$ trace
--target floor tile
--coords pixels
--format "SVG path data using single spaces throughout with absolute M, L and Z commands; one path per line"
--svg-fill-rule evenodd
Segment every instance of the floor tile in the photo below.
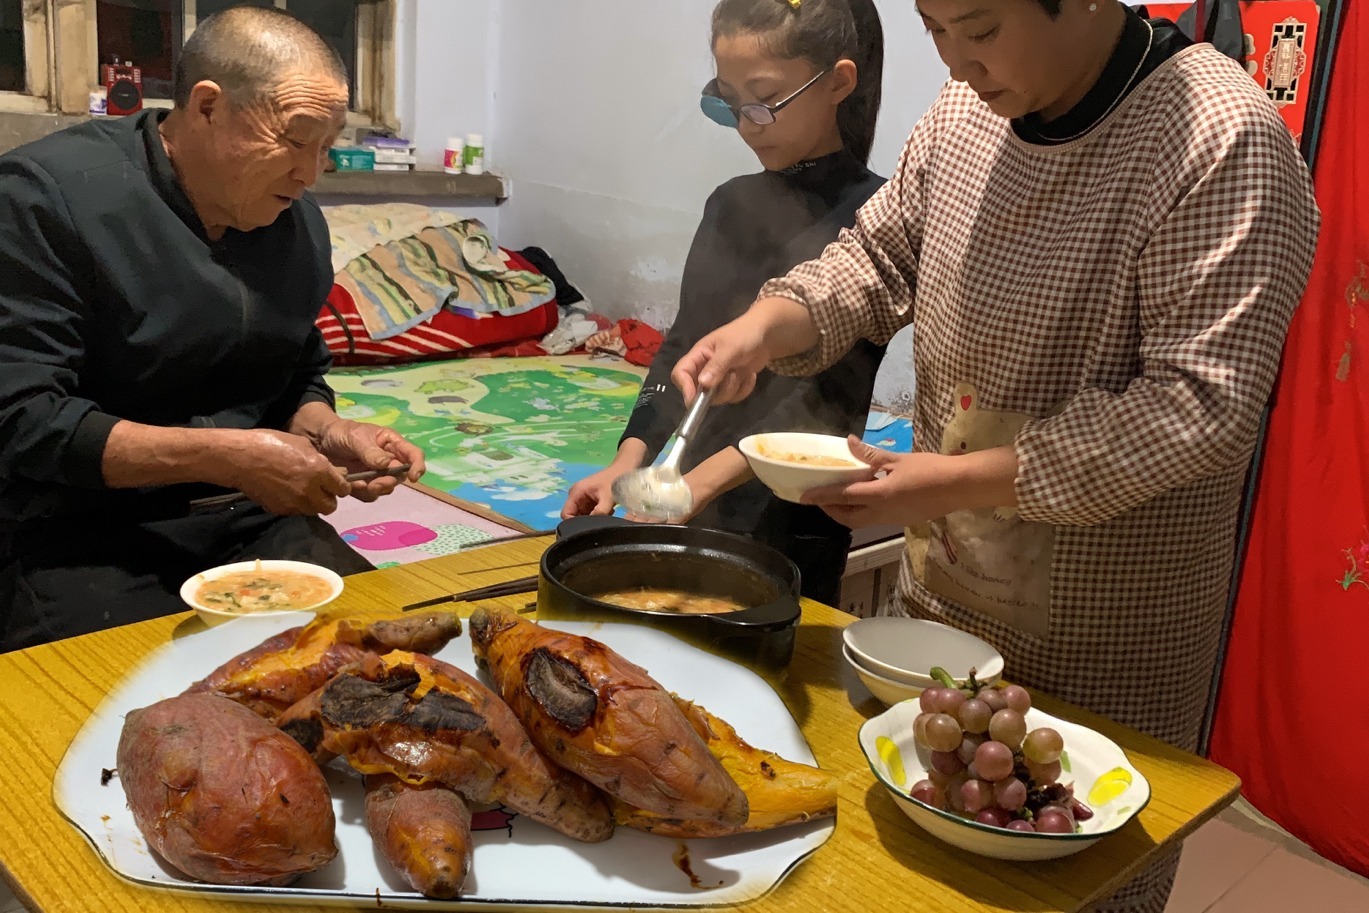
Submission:
M 1260 835 L 1248 833 L 1217 817 L 1207 823 L 1185 841 L 1175 885 L 1165 913 L 1203 913 L 1251 873 L 1279 847 Z
M 1255 870 L 1221 897 L 1210 909 L 1210 913 L 1287 913 L 1291 911 L 1317 911 L 1321 913 L 1355 913 L 1369 910 L 1369 883 L 1324 860 L 1314 861 L 1280 848 L 1262 860 Z

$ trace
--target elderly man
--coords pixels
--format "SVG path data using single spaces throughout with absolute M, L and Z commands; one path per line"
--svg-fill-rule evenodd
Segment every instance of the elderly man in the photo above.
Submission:
M 399 484 L 394 478 L 349 484 L 345 472 L 411 464 L 411 480 L 423 473 L 423 454 L 391 430 L 340 419 L 324 377 L 330 358 L 313 321 L 331 285 L 329 233 L 318 206 L 306 195 L 344 121 L 349 93 L 343 64 L 318 35 L 297 20 L 270 9 L 236 8 L 205 20 L 183 48 L 176 75 L 175 109 L 82 124 L 0 157 L 0 652 L 182 610 L 175 593 L 184 578 L 215 564 L 258 557 L 306 559 L 348 573 L 370 569 L 318 515 L 333 511 L 340 496 L 374 500 Z M 190 500 L 227 489 L 242 490 L 252 501 L 245 507 L 193 512 Z

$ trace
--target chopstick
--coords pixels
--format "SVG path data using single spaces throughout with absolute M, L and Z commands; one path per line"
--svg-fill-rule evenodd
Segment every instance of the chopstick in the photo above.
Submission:
M 224 506 L 250 501 L 250 497 L 241 491 L 227 494 L 192 500 L 189 504 L 189 509 L 193 511 Z M 350 473 L 345 476 L 345 482 L 367 482 L 383 477 L 402 478 L 411 468 L 411 464 L 404 464 L 385 470 L 373 470 Z
M 449 594 L 402 606 L 400 611 L 408 611 L 454 601 L 465 601 L 482 598 L 494 598 L 499 595 L 509 595 L 521 592 L 530 592 L 536 589 L 536 577 L 529 577 L 481 588 Z M 557 530 L 551 529 L 526 532 L 487 541 L 467 549 L 459 549 L 457 553 L 465 553 L 514 541 L 554 535 Z M 465 576 L 540 564 L 540 559 L 490 567 L 476 568 L 460 573 Z M 520 589 L 514 589 L 508 594 L 485 595 L 483 591 L 487 589 L 496 589 L 504 586 L 525 585 L 529 580 L 534 581 L 533 586 Z
M 497 598 L 535 591 L 538 586 L 539 577 L 534 575 L 458 592 L 403 606 L 400 611 L 406 611 L 433 606 L 449 602 L 470 602 Z

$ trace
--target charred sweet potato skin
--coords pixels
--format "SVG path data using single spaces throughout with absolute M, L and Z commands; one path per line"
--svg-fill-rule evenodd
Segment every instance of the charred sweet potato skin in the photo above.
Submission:
M 117 750 L 118 773 L 136 824 L 148 843 L 175 867 L 195 879 L 215 884 L 280 886 L 329 863 L 336 855 L 335 820 L 328 788 L 320 770 L 297 742 L 245 707 L 218 695 L 185 693 L 128 714 Z
M 318 758 L 323 752 L 341 756 L 362 774 L 390 773 L 414 785 L 438 781 L 474 802 L 499 802 L 578 841 L 597 842 L 610 838 L 614 827 L 606 798 L 588 782 L 554 764 L 536 748 L 514 714 L 495 693 L 464 671 L 427 656 L 395 650 L 383 656 L 370 655 L 365 661 L 340 673 L 316 696 L 292 709 L 283 720 L 284 728 Z
M 367 654 L 403 650 L 424 653 L 435 652 L 462 632 L 459 617 L 448 612 L 364 622 L 355 619 L 322 617 L 309 624 L 286 631 L 233 658 L 190 687 L 186 693 L 214 693 L 237 701 L 270 721 L 276 721 L 283 712 L 325 684 L 344 667 L 361 661 Z
M 561 766 L 576 773 L 622 802 L 670 818 L 710 820 L 724 827 L 742 826 L 748 818 L 747 798 L 665 690 L 643 670 L 596 640 L 544 628 L 513 614 L 481 607 L 471 616 L 470 629 L 473 653 L 486 667 L 497 690 L 522 721 L 534 743 Z
M 384 857 L 404 878 L 413 889 L 430 898 L 450 899 L 458 896 L 469 872 L 472 860 L 471 811 L 467 803 L 457 792 L 435 782 L 417 786 L 408 784 L 391 775 L 366 775 L 366 823 L 374 843 Z

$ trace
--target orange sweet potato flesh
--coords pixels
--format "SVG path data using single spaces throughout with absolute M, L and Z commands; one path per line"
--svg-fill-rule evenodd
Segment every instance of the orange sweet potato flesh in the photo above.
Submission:
M 338 854 L 334 839 L 335 820 L 328 788 L 319 769 L 295 741 L 246 708 L 216 695 L 195 694 L 173 697 L 127 714 L 117 750 L 118 775 L 137 825 L 147 842 L 171 864 L 194 879 L 217 884 L 281 886 L 328 863 Z
M 597 641 L 544 628 L 513 614 L 481 607 L 470 618 L 472 646 L 478 660 L 485 664 L 498 690 L 525 725 L 534 742 L 557 763 L 587 779 L 624 803 L 670 818 L 711 820 L 722 826 L 742 826 L 748 819 L 747 798 L 664 689 L 640 668 Z
M 370 654 L 360 663 L 342 671 L 315 695 L 295 706 L 281 720 L 281 727 L 317 758 L 338 754 L 363 775 L 390 773 L 414 785 L 439 782 L 461 793 L 469 802 L 498 802 L 577 840 L 594 843 L 611 837 L 613 824 L 605 797 L 587 781 L 555 765 L 535 746 L 510 708 L 491 690 L 461 670 L 427 656 L 394 651 L 383 656 Z
M 461 633 L 459 616 L 449 613 L 386 619 L 369 623 L 350 619 L 321 617 L 306 626 L 290 629 L 233 658 L 188 689 L 187 693 L 216 693 L 239 702 L 270 721 L 276 721 L 282 712 L 330 680 L 343 667 L 358 662 L 369 653 L 402 650 L 424 653 L 435 652 Z
M 365 776 L 367 827 L 383 857 L 401 874 L 413 889 L 428 897 L 446 899 L 458 896 L 469 872 L 473 854 L 470 807 L 458 793 L 438 783 L 414 786 L 387 774 Z
M 755 748 L 742 739 L 731 725 L 698 705 L 674 695 L 675 702 L 731 777 L 746 792 L 750 815 L 742 825 L 728 825 L 709 820 L 672 818 L 641 810 L 615 799 L 612 803 L 616 823 L 663 836 L 684 839 L 726 836 L 769 829 L 832 816 L 836 813 L 838 777 L 813 766 L 787 760 L 771 752 Z

